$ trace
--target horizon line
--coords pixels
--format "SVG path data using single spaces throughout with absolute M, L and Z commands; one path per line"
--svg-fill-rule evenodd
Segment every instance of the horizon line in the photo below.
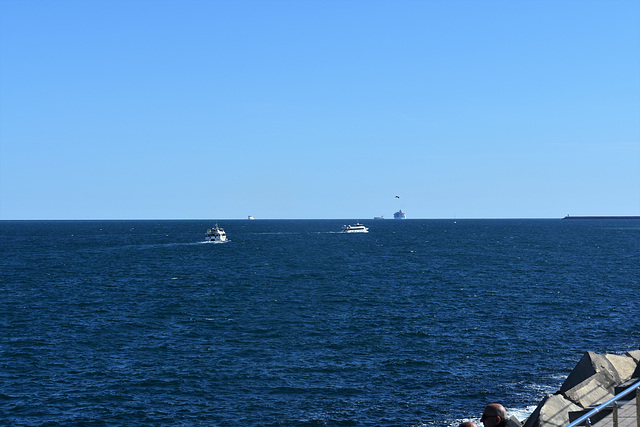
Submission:
M 266 220 L 278 221 L 297 220 L 363 220 L 356 217 L 308 218 L 274 218 L 270 217 L 249 219 L 247 218 L 216 218 L 212 217 L 210 218 L 0 218 L 0 221 L 209 221 L 213 220 L 236 221 L 246 221 L 248 222 Z M 551 219 L 640 219 L 640 216 L 634 215 L 567 215 L 563 217 L 421 217 L 400 219 L 390 218 L 369 218 L 364 220 L 379 221 L 389 221 L 434 220 L 486 220 Z

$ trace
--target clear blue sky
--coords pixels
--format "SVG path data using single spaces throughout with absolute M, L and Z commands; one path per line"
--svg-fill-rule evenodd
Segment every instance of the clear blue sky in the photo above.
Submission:
M 74 1 L 0 0 L 0 219 L 116 219 L 263 218 L 390 218 L 399 207 L 411 218 L 552 218 L 573 215 L 640 215 L 640 1 L 446 0 L 230 0 L 112 0 Z

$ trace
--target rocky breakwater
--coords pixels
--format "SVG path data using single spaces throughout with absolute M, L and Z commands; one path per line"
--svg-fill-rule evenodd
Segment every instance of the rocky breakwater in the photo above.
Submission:
M 597 354 L 593 352 L 586 352 L 564 382 L 558 392 L 546 396 L 526 421 L 523 427 L 544 427 L 565 426 L 592 408 L 601 404 L 614 397 L 618 393 L 640 380 L 640 350 L 634 350 L 623 355 L 609 354 Z

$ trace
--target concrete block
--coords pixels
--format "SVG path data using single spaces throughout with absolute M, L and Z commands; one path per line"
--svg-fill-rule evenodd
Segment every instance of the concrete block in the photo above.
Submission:
M 638 378 L 631 378 L 625 382 L 616 386 L 614 390 L 614 394 L 617 395 L 625 391 L 630 387 L 636 384 L 637 384 L 640 379 Z M 626 401 L 631 400 L 637 395 L 633 392 L 632 392 L 621 398 L 622 401 Z
M 615 387 L 631 378 L 640 379 L 640 350 L 627 351 L 626 355 L 600 354 L 586 351 L 556 394 L 547 396 L 525 422 L 523 427 L 563 427 L 570 422 L 569 413 L 574 412 L 571 421 L 583 414 L 582 410 L 597 406 L 613 397 L 616 393 Z
M 585 353 L 569 375 L 561 387 L 558 393 L 563 393 L 579 384 L 599 372 L 604 371 L 615 371 L 610 361 L 603 355 L 588 351 Z
M 612 408 L 606 408 L 601 411 L 595 414 L 589 418 L 591 425 L 592 425 L 600 421 L 613 412 Z M 571 423 L 576 420 L 582 416 L 590 412 L 594 408 L 588 408 L 583 410 L 575 412 L 569 412 L 569 419 Z
M 627 351 L 626 355 L 634 359 L 636 363 L 636 364 L 640 363 L 640 349 L 638 350 Z
M 637 362 L 631 357 L 624 355 L 606 354 L 605 356 L 611 363 L 615 371 L 619 378 L 616 382 L 619 384 L 631 378 L 637 366 Z
M 613 390 L 614 384 L 610 382 L 608 377 L 601 372 L 592 376 L 564 393 L 565 397 L 572 402 L 583 408 L 586 408 L 590 406 L 597 406 L 614 397 Z
M 523 427 L 563 427 L 569 424 L 569 412 L 579 411 L 581 408 L 563 397 L 562 395 L 557 394 L 555 395 L 548 395 L 538 406 L 525 423 Z
M 508 427 L 520 427 L 522 426 L 522 422 L 515 416 L 510 416 L 506 425 Z

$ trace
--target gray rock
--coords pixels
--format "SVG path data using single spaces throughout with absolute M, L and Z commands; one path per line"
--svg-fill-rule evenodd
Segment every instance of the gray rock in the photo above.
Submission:
M 555 395 L 548 395 L 538 406 L 525 423 L 523 427 L 565 427 L 569 422 L 569 412 L 577 411 L 581 409 L 581 408 L 563 397 L 562 395 L 557 394 Z
M 627 351 L 626 355 L 634 359 L 636 363 L 636 364 L 640 363 L 640 349 L 638 350 Z
M 616 393 L 616 388 L 632 378 L 640 378 L 640 350 L 628 351 L 625 355 L 599 354 L 589 351 L 585 353 L 564 382 L 556 394 L 546 396 L 536 409 L 526 421 L 523 427 L 563 427 L 570 422 L 569 413 L 573 413 L 573 420 L 592 408 L 612 398 Z M 600 416 L 604 416 L 606 411 L 602 411 Z
M 567 399 L 581 407 L 586 408 L 590 406 L 596 406 L 614 397 L 613 391 L 614 383 L 610 382 L 608 377 L 603 372 L 599 372 L 565 392 L 564 395 Z
M 612 383 L 618 383 L 622 382 L 619 377 L 611 362 L 603 355 L 588 351 L 583 356 L 560 388 L 559 393 L 564 393 L 599 372 L 604 372 L 609 373 L 608 377 L 611 377 Z
M 610 361 L 613 367 L 619 378 L 617 382 L 618 384 L 626 381 L 631 378 L 638 364 L 633 358 L 626 355 L 605 354 L 604 356 Z
M 616 395 L 623 393 L 623 392 L 628 390 L 628 388 L 632 386 L 637 384 L 639 380 L 638 378 L 631 378 L 625 382 L 616 386 L 614 392 L 615 396 Z M 627 401 L 632 399 L 635 398 L 635 393 L 631 392 L 621 398 L 622 401 Z

